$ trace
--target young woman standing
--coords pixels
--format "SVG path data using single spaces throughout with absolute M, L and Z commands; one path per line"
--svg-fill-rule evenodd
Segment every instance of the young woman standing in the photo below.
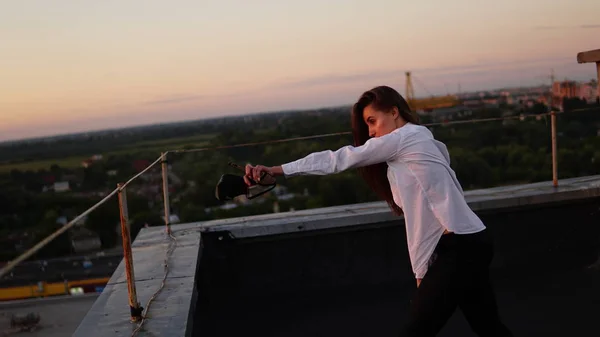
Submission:
M 473 330 L 480 336 L 513 336 L 500 319 L 489 275 L 489 267 L 493 254 L 492 242 L 484 224 L 470 208 L 465 200 L 462 188 L 450 164 L 449 154 L 444 144 L 436 140 L 428 128 L 418 125 L 418 118 L 411 112 L 407 103 L 398 92 L 388 86 L 380 86 L 365 92 L 353 106 L 352 119 L 354 146 L 346 146 L 334 151 L 330 150 L 312 153 L 301 159 L 279 166 L 271 167 L 247 165 L 245 179 L 247 184 L 257 181 L 266 173 L 274 176 L 319 175 L 335 174 L 348 169 L 357 168 L 368 184 L 390 207 L 398 215 L 404 214 L 409 254 L 418 289 L 411 305 L 408 323 L 403 336 L 435 336 L 457 308 L 461 309 Z

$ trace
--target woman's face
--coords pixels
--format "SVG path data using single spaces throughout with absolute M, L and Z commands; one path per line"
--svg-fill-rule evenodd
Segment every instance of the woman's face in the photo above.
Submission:
M 364 108 L 363 113 L 363 119 L 368 127 L 369 137 L 380 137 L 389 133 L 393 131 L 399 127 L 398 123 L 401 118 L 398 113 L 397 109 L 395 107 L 392 111 L 388 112 L 381 111 L 376 109 L 371 104 Z

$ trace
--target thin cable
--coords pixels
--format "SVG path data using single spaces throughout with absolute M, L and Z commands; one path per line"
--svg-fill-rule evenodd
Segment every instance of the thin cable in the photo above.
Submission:
M 501 117 L 487 118 L 471 120 L 455 121 L 443 122 L 423 124 L 425 126 L 450 125 L 457 124 L 462 124 L 477 123 L 495 121 L 500 121 L 514 119 L 521 119 L 538 117 L 551 115 L 553 113 L 544 113 L 542 114 L 533 115 L 513 116 Z
M 170 270 L 169 267 L 169 259 L 173 252 L 177 246 L 177 239 L 173 236 L 171 231 L 167 231 L 170 239 L 169 244 L 167 250 L 165 254 L 164 262 L 164 266 L 165 272 L 161 284 L 155 293 L 151 297 L 148 301 L 142 314 L 142 318 L 137 327 L 133 331 L 131 336 L 134 337 L 141 329 L 147 317 L 148 312 L 151 304 L 158 295 L 163 289 L 166 283 L 166 280 Z
M 300 140 L 314 139 L 353 134 L 350 130 L 345 132 L 341 132 L 289 138 L 256 142 L 243 143 L 239 144 L 189 149 L 183 149 L 169 150 L 168 153 L 187 153 L 236 148 L 281 143 L 290 142 Z M 567 112 L 556 111 L 532 115 L 524 115 L 488 118 L 466 120 L 460 121 L 452 121 L 431 123 L 421 124 L 424 126 L 431 126 L 463 124 L 476 123 L 495 121 L 499 121 L 517 119 L 535 118 L 549 116 L 553 114 L 559 115 L 560 114 L 598 110 L 600 108 L 580 108 L 582 109 L 577 109 Z
M 351 130 L 345 132 L 331 133 L 297 137 L 265 141 L 244 143 L 231 145 L 227 145 L 190 149 L 169 150 L 168 153 L 187 153 L 209 151 L 214 150 L 227 149 L 252 146 L 272 144 L 289 142 L 301 140 L 313 139 L 352 134 Z M 477 119 L 461 121 L 455 121 L 441 122 L 422 124 L 424 126 L 433 126 L 444 125 L 463 124 L 484 122 L 514 119 L 531 118 L 549 115 L 552 113 L 543 113 L 545 114 L 531 115 L 524 115 L 493 118 Z
M 86 215 L 90 213 L 121 190 L 117 188 L 98 203 L 87 210 L 69 223 L 50 235 L 17 258 L 7 264 L 0 272 L 0 279 L 17 265 L 35 253 L 61 234 L 72 227 L 78 221 Z M 211 150 L 226 149 L 259 145 L 281 143 L 302 140 L 313 139 L 352 134 L 349 132 L 343 132 L 315 135 L 267 141 L 221 146 L 201 148 L 185 150 L 177 150 L 167 151 L 164 153 L 183 153 L 207 151 Z M 566 112 L 555 111 L 537 115 L 526 115 L 512 116 L 493 118 L 477 119 L 461 121 L 453 121 L 423 124 L 425 126 L 449 125 L 474 123 L 494 121 L 514 119 L 531 118 L 541 116 L 547 116 L 553 114 L 566 114 L 597 110 L 600 108 L 594 107 L 589 108 L 581 108 Z M 134 176 L 120 187 L 124 188 L 140 176 L 148 171 L 162 160 L 162 155 L 142 171 Z
M 57 237 L 75 225 L 80 220 L 103 204 L 136 179 L 145 173 L 161 161 L 163 157 L 162 155 L 139 173 L 134 176 L 119 188 L 114 190 L 99 202 L 85 211 L 70 222 L 54 232 L 15 259 L 10 262 L 0 270 L 0 279 L 22 262 L 31 256 Z M 239 144 L 184 150 L 177 150 L 167 151 L 164 153 L 182 153 L 197 152 L 260 145 L 281 143 L 302 140 L 313 139 L 352 134 L 350 132 L 333 133 L 299 137 L 267 141 Z M 453 121 L 423 124 L 425 126 L 448 125 L 474 123 L 505 120 L 516 119 L 521 119 L 558 114 L 582 112 L 600 109 L 596 107 L 575 109 L 568 112 L 552 112 L 536 115 L 526 115 L 512 116 L 493 118 L 477 119 L 461 121 Z M 163 288 L 168 272 L 168 258 L 174 249 L 167 249 L 167 256 L 165 259 L 165 274 L 160 289 L 153 295 L 148 304 L 149 304 Z M 177 240 L 169 233 L 171 240 Z M 147 304 L 146 313 L 148 308 Z
M 563 112 L 556 112 L 561 114 L 565 113 L 582 112 L 596 110 L 599 112 L 600 112 L 600 106 L 596 107 L 586 108 L 581 108 L 570 110 L 572 111 L 567 112 L 561 111 Z
M 192 149 L 170 150 L 169 153 L 182 153 L 199 152 L 211 150 L 228 149 L 232 148 L 253 146 L 260 145 L 280 143 L 295 141 L 300 140 L 305 140 L 309 139 L 322 138 L 334 136 L 352 134 L 348 130 L 347 132 L 343 132 L 324 134 L 310 136 L 306 136 L 290 138 L 266 141 L 246 143 L 240 144 L 211 147 L 200 148 Z
M 80 220 L 87 215 L 96 209 L 107 201 L 117 193 L 118 193 L 118 189 L 115 189 L 103 199 L 75 218 L 67 224 L 61 227 L 53 233 L 51 234 L 15 259 L 9 262 L 0 272 L 0 279 L 20 263 L 28 258 L 45 246 L 57 237 L 75 225 Z

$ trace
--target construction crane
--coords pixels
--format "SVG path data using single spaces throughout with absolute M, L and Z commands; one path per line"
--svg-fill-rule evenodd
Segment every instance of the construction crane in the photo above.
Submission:
M 415 98 L 412 82 L 411 72 L 406 72 L 406 83 L 405 87 L 406 91 L 405 98 L 413 111 L 423 110 L 424 111 L 430 111 L 434 109 L 454 107 L 460 104 L 459 98 L 453 95 L 435 96 L 431 95 L 431 97 L 423 98 L 419 99 Z

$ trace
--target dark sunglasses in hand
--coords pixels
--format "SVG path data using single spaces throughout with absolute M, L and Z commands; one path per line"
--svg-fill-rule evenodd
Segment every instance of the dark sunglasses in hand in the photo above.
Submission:
M 255 198 L 275 188 L 276 184 L 276 178 L 266 172 L 262 173 L 258 183 L 251 179 L 250 179 L 253 184 L 249 187 L 244 181 L 243 176 L 238 176 L 230 174 L 223 174 L 216 186 L 215 195 L 217 199 L 222 201 L 231 200 L 240 195 L 245 195 L 249 199 Z M 241 171 L 245 174 L 245 168 L 229 161 L 228 165 Z
M 267 172 L 263 172 L 260 177 L 258 182 L 255 182 L 253 179 L 249 178 L 250 181 L 255 184 L 265 186 L 270 186 L 276 183 L 276 178 Z M 240 170 L 245 174 L 246 173 L 245 168 L 239 165 L 229 161 L 228 165 Z

